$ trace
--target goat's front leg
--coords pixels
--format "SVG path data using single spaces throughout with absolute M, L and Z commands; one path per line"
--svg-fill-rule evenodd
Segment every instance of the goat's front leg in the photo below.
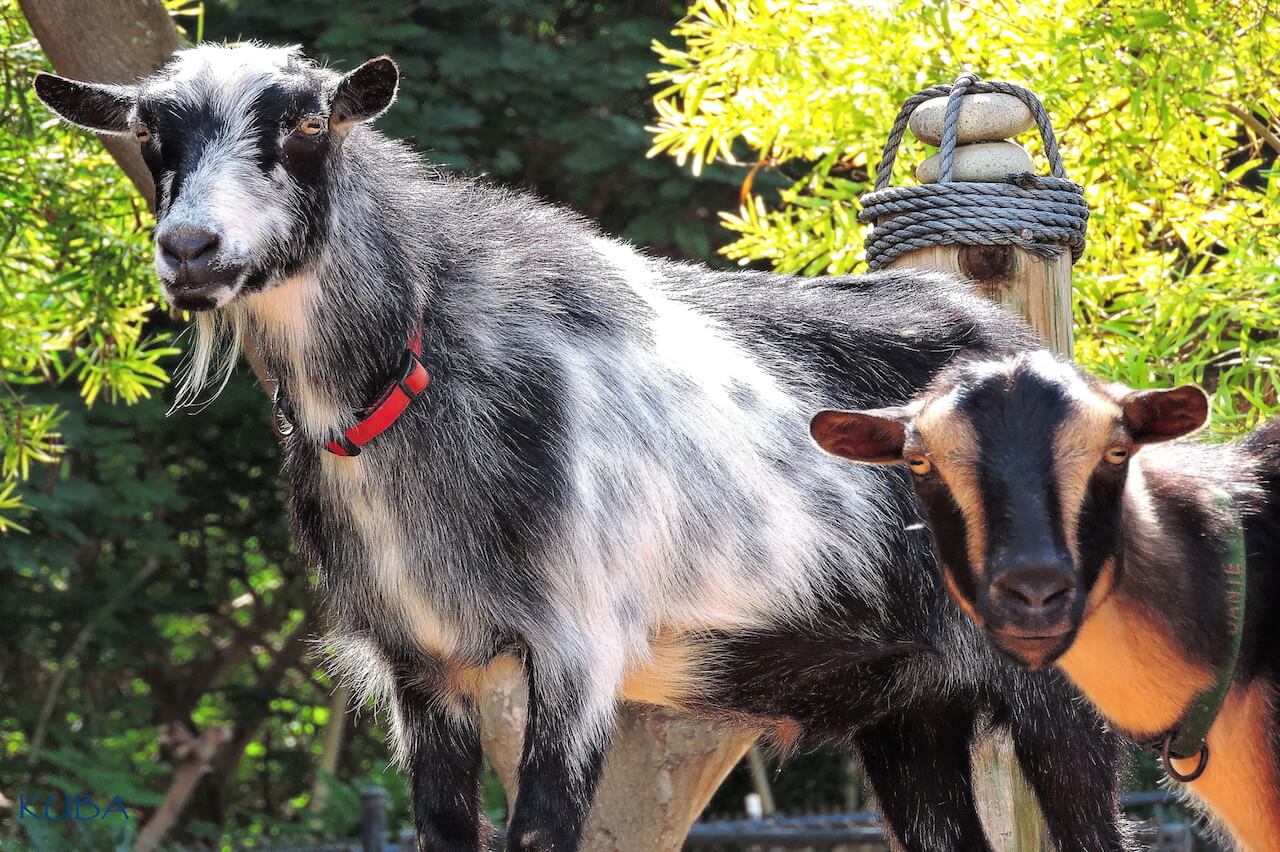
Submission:
M 410 777 L 415 830 L 419 852 L 478 852 L 485 841 L 489 826 L 481 816 L 480 785 L 482 758 L 477 711 L 469 700 L 445 691 L 420 676 L 396 678 L 397 729 Z
M 855 739 L 870 783 L 888 828 L 905 852 L 992 852 L 977 812 L 972 782 L 970 748 L 976 729 L 974 710 L 960 702 L 927 707 L 910 707 L 861 731 Z
M 1117 770 L 1124 765 L 1127 748 L 1118 736 L 1110 733 L 1095 712 L 1057 672 L 1017 672 L 1018 681 L 1003 694 L 1010 697 L 1009 726 L 1022 771 L 1035 792 L 1058 852 L 1117 852 L 1137 848 L 1127 836 L 1127 825 L 1119 807 L 1122 773 Z
M 611 667 L 598 660 L 570 662 L 529 653 L 524 666 L 528 689 L 528 708 L 518 780 L 518 791 L 508 829 L 507 844 L 508 852 L 572 852 L 579 847 L 583 826 L 599 781 L 604 757 L 612 729 L 617 680 Z

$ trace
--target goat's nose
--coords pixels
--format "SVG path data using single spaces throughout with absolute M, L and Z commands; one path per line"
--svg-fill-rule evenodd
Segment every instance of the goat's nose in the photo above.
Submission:
M 1011 568 L 1001 573 L 992 582 L 991 595 L 1001 609 L 1018 620 L 1048 626 L 1060 621 L 1066 616 L 1072 601 L 1072 593 L 1075 589 L 1075 581 L 1070 572 L 1056 565 L 1033 564 Z
M 162 233 L 157 239 L 160 248 L 175 263 L 188 263 L 199 260 L 217 250 L 220 241 L 218 235 L 210 230 L 193 226 L 178 226 Z

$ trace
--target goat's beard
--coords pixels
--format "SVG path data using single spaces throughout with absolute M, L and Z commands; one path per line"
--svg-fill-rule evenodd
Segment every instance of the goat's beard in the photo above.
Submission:
M 168 413 L 187 407 L 201 410 L 219 396 L 228 382 L 238 360 L 242 345 L 246 321 L 244 311 L 232 298 L 232 302 L 222 309 L 201 311 L 195 314 L 190 327 L 192 341 L 185 358 L 176 371 L 176 394 Z M 214 388 L 208 396 L 204 396 L 206 388 Z

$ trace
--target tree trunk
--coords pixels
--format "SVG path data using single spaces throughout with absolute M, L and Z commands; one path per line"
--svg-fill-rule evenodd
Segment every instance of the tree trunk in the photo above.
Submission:
M 197 737 L 180 724 L 174 723 L 164 735 L 174 749 L 174 772 L 165 798 L 139 832 L 135 846 L 137 852 L 149 852 L 158 848 L 161 840 L 178 819 L 187 802 L 203 778 L 212 768 L 212 763 L 218 751 L 231 737 L 231 732 L 223 726 L 215 725 L 206 729 Z
M 158 0 L 19 0 L 19 5 L 46 55 L 58 74 L 90 82 L 129 83 L 158 69 L 180 45 L 179 36 L 168 13 Z M 154 203 L 154 186 L 136 145 L 130 140 L 100 135 L 104 145 L 150 205 Z
M 326 808 L 329 794 L 328 778 L 336 778 L 343 744 L 346 734 L 346 718 L 351 700 L 352 689 L 343 683 L 335 688 L 330 701 L 328 718 L 325 729 L 320 759 L 317 766 L 312 786 L 312 793 L 310 805 L 313 821 L 317 824 L 322 822 L 320 816 Z

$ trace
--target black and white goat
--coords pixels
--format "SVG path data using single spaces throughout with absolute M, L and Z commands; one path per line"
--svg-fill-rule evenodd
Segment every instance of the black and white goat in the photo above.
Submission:
M 908 851 L 989 849 L 972 802 L 969 747 L 986 723 L 1008 727 L 1061 851 L 1123 848 L 1116 805 L 1118 745 L 1058 675 L 1027 673 L 999 661 L 943 594 L 903 476 L 850 469 L 816 451 L 802 432 L 807 413 L 822 404 L 877 405 L 905 399 L 956 353 L 1027 345 L 1025 331 L 950 279 L 909 273 L 804 281 L 661 262 L 601 235 L 582 219 L 524 196 L 434 173 L 405 145 L 388 140 L 365 124 L 391 105 L 399 75 L 390 59 L 374 59 L 345 76 L 313 65 L 292 49 L 204 46 L 177 54 L 163 70 L 133 86 L 101 86 L 41 75 L 35 89 L 59 115 L 97 131 L 136 136 L 157 184 L 156 265 L 168 300 L 199 315 L 194 363 L 182 399 L 195 399 L 214 360 L 218 329 L 249 338 L 281 385 L 295 429 L 283 448 L 298 543 L 316 570 L 337 623 L 343 668 L 390 703 L 399 753 L 411 776 L 420 848 L 475 851 L 485 831 L 476 804 L 481 755 L 473 697 L 493 665 L 515 659 L 529 682 L 529 716 L 508 845 L 519 850 L 574 850 L 596 785 L 619 697 L 673 706 L 792 739 L 801 735 L 857 747 L 891 829 Z
M 1041 352 L 994 360 L 959 361 L 945 368 L 932 386 L 906 407 L 864 412 L 823 411 L 813 419 L 812 434 L 825 449 L 856 461 L 907 465 L 934 536 L 945 581 L 955 598 L 1006 655 L 1032 668 L 1056 662 L 1120 731 L 1166 752 L 1166 766 L 1249 852 L 1280 849 L 1280 640 L 1275 613 L 1280 606 L 1280 419 L 1233 444 L 1165 443 L 1201 428 L 1209 414 L 1206 396 L 1197 387 L 1136 391 L 1100 382 Z

